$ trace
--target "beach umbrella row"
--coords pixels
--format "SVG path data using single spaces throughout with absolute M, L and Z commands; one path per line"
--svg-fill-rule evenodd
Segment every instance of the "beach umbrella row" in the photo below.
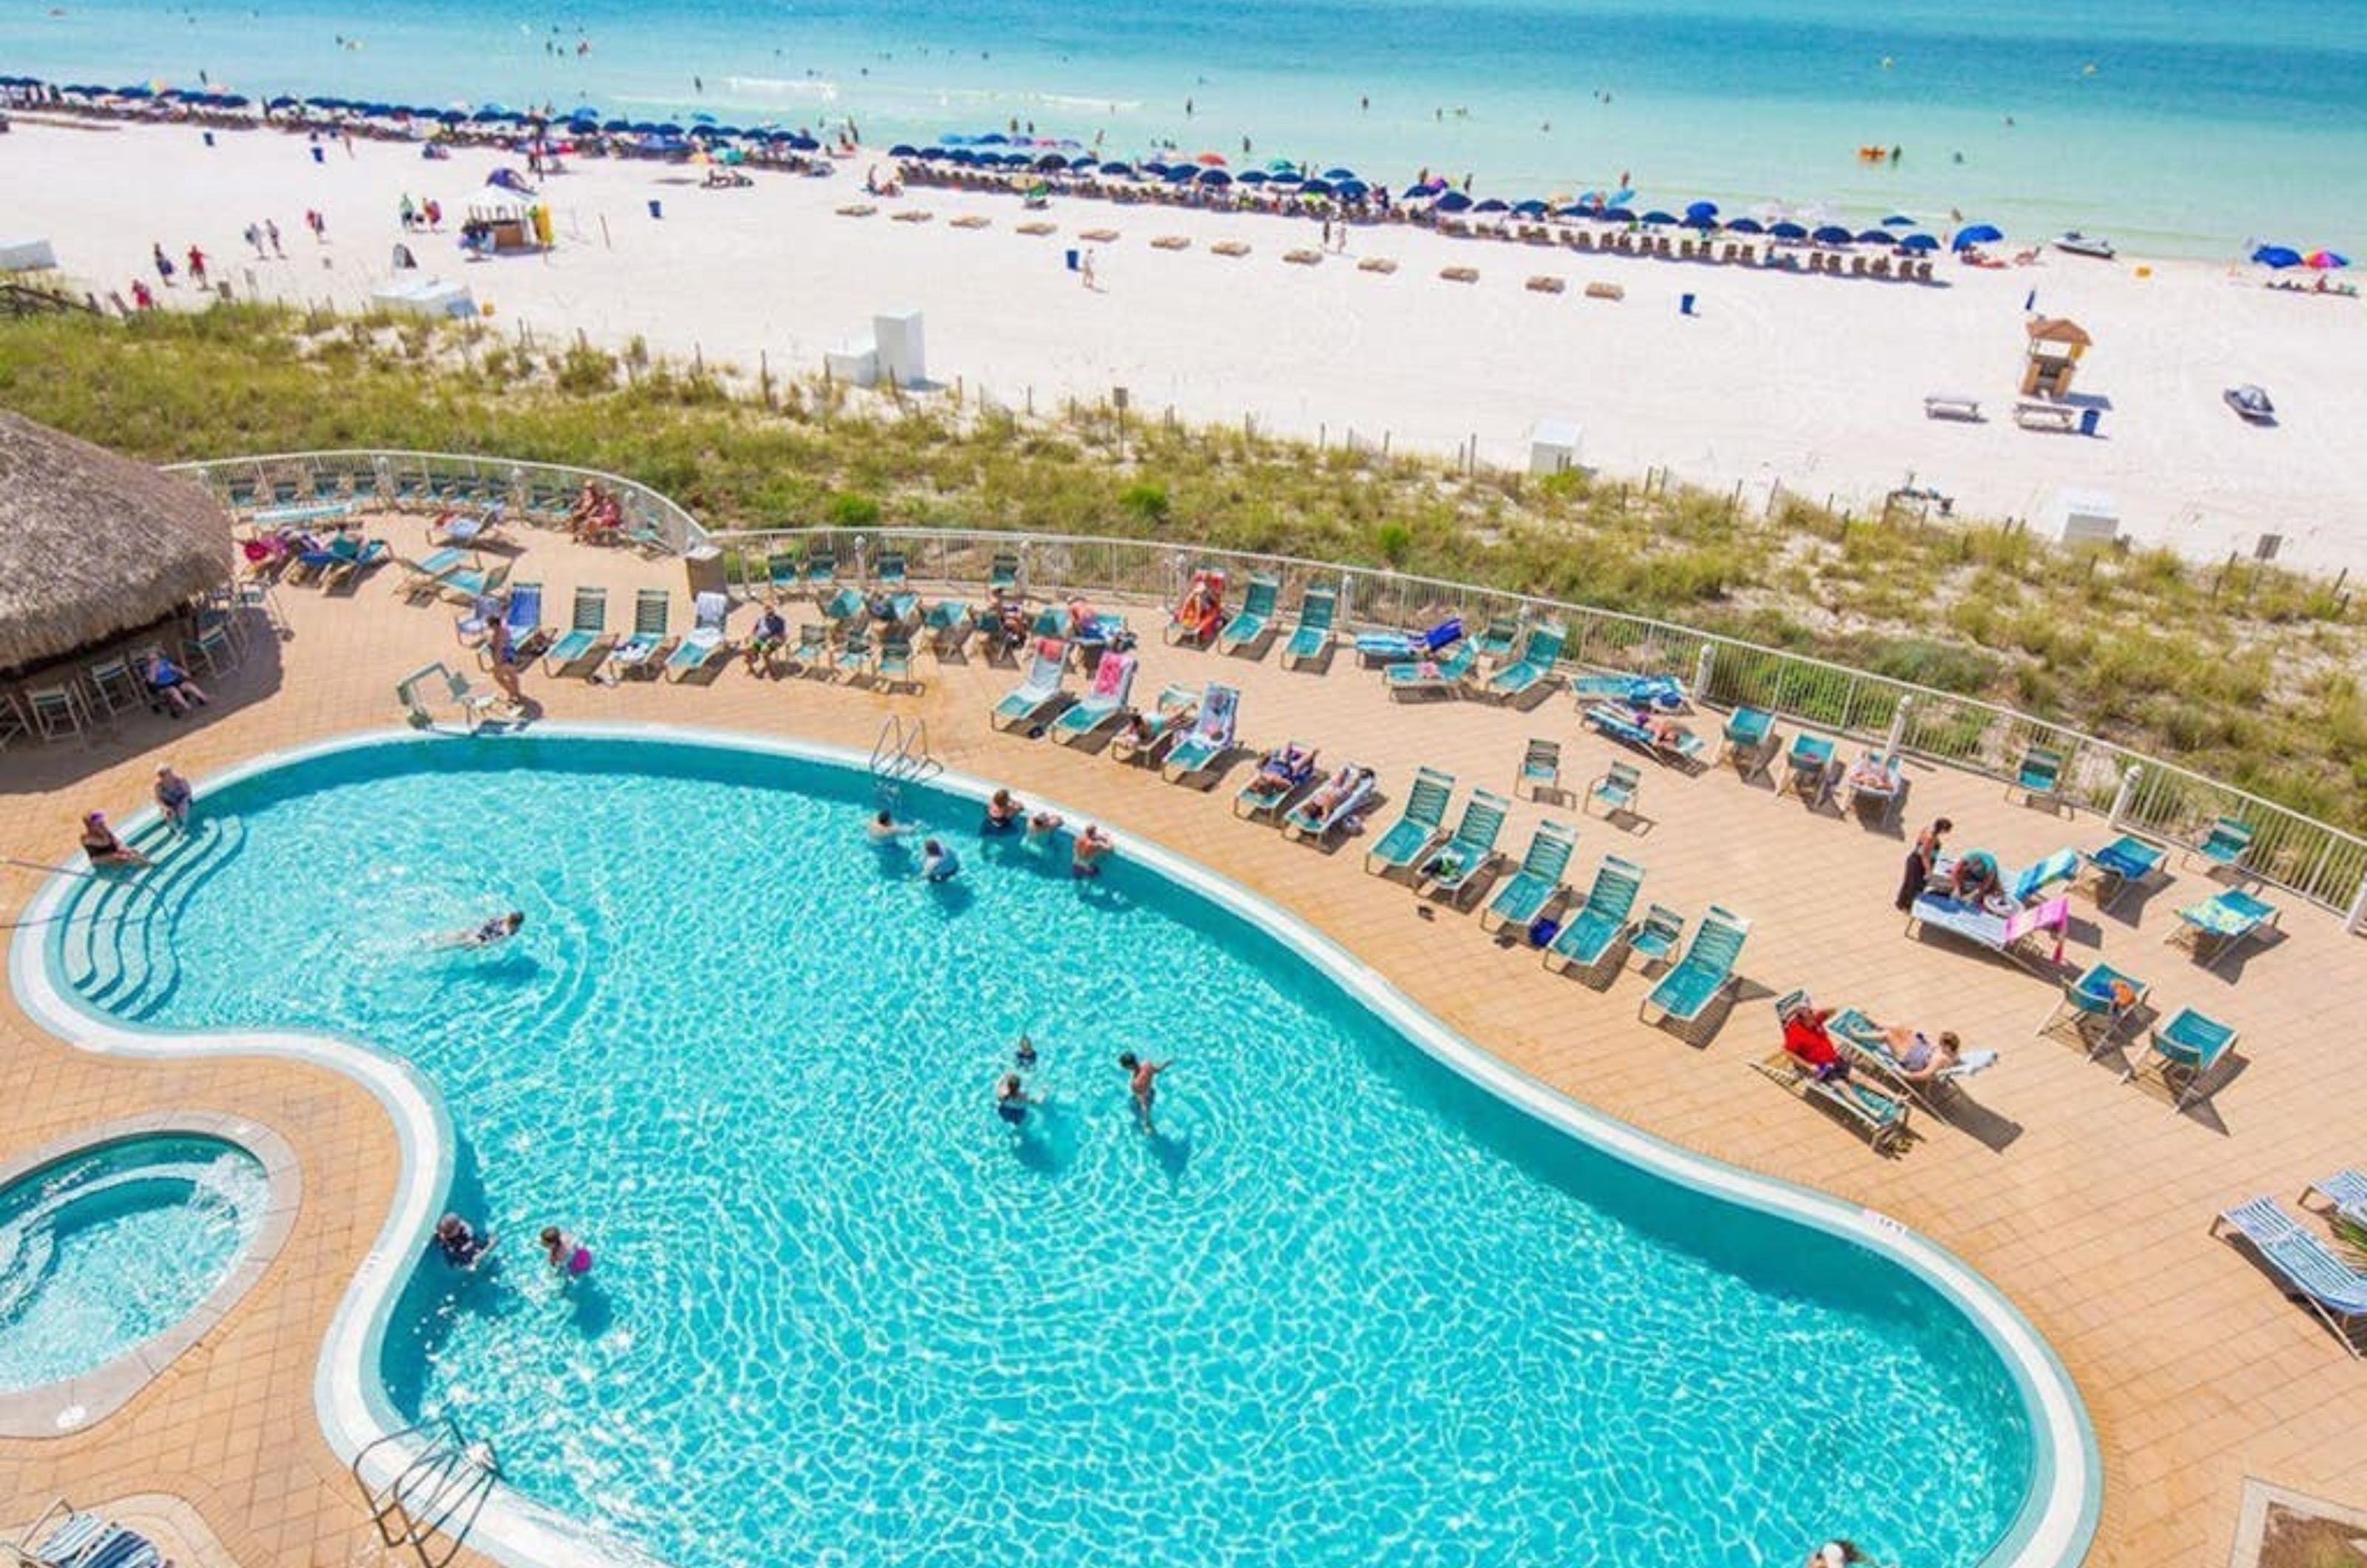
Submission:
M 2293 247 L 2270 244 L 2258 247 L 2251 253 L 2250 260 L 2256 264 L 2280 270 L 2296 266 L 2307 266 L 2314 269 L 2324 270 L 2345 268 L 2350 265 L 2350 258 L 2329 250 L 2319 249 L 2305 254 Z

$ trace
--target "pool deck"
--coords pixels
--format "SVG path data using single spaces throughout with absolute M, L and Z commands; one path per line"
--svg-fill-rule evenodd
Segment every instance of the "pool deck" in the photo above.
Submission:
M 2188 1003 L 2242 1031 L 2242 1066 L 2204 1107 L 2174 1115 L 2158 1083 L 2122 1084 L 2117 1053 L 2094 1063 L 2062 1037 L 2033 1034 L 2057 987 L 1938 934 L 1908 939 L 1891 902 L 1907 841 L 1715 769 L 1690 778 L 1647 764 L 1637 825 L 1579 814 L 1587 782 L 1631 754 L 1580 730 L 1566 688 L 1526 713 L 1467 701 L 1394 703 L 1342 646 L 1325 673 L 1161 646 L 1156 608 L 1123 605 L 1145 637 L 1138 698 L 1170 680 L 1238 683 L 1247 746 L 1299 739 L 1376 769 L 1397 795 L 1418 763 L 1518 798 L 1502 846 L 1514 858 L 1543 818 L 1577 825 L 1580 891 L 1605 852 L 1646 865 L 1645 897 L 1697 916 L 1714 901 L 1753 919 L 1739 998 L 1703 1044 L 1637 1020 L 1647 981 L 1630 971 L 1602 993 L 1541 968 L 1536 954 L 1361 868 L 1365 838 L 1326 854 L 1231 815 L 1243 762 L 1206 795 L 1086 750 L 991 731 L 988 708 L 1019 679 L 1009 666 L 921 660 L 926 691 L 904 695 L 791 676 L 598 686 L 527 672 L 525 687 L 553 719 L 671 722 L 870 747 L 887 715 L 920 716 L 947 766 L 1081 811 L 1206 863 L 1322 929 L 1477 1044 L 1569 1095 L 1681 1145 L 1866 1204 L 1936 1238 L 1998 1283 L 2054 1344 L 2088 1402 L 2107 1471 L 2094 1563 L 2216 1568 L 2227 1559 L 2246 1476 L 2333 1498 L 2367 1498 L 2367 1370 L 2237 1249 L 2205 1234 L 2217 1211 L 2266 1192 L 2289 1202 L 2307 1181 L 2367 1160 L 2367 1075 L 2359 1065 L 2367 947 L 2330 915 L 2282 894 L 2282 935 L 2212 972 L 2167 942 L 2180 908 L 2218 890 L 2195 868 L 2107 913 L 2075 897 L 2067 959 L 2103 958 L 2150 981 L 2163 1017 Z M 121 1411 L 85 1432 L 44 1441 L 0 1441 L 0 1529 L 9 1532 L 59 1493 L 84 1506 L 145 1493 L 185 1497 L 236 1564 L 392 1562 L 313 1416 L 313 1367 L 338 1297 L 391 1203 L 395 1134 L 369 1094 L 328 1071 L 258 1058 L 148 1063 L 89 1055 L 53 1038 L 0 998 L 0 1156 L 129 1114 L 189 1109 L 250 1115 L 287 1138 L 303 1163 L 304 1205 L 278 1262 L 222 1323 Z M 454 637 L 452 608 L 406 606 L 387 570 L 346 596 L 279 589 L 288 634 L 212 684 L 216 705 L 189 721 L 130 716 L 92 747 L 12 748 L 0 761 L 0 856 L 56 864 L 70 853 L 82 810 L 130 816 L 164 759 L 196 781 L 266 750 L 399 723 L 393 682 L 436 658 L 484 678 Z M 2004 1059 L 1968 1085 L 1976 1111 L 1947 1123 L 1918 1113 L 1912 1145 L 1885 1159 L 1849 1128 L 1749 1070 L 1774 1044 L 1772 998 L 1804 985 L 1822 1001 L 1957 1032 Z M 2100 818 L 2029 809 L 1991 781 L 1918 767 L 1903 829 L 1951 816 L 1953 848 L 1988 847 L 2009 866 L 2112 837 Z M 638 586 L 671 586 L 677 627 L 689 622 L 682 568 L 527 530 L 516 575 L 546 584 L 545 620 L 563 625 L 577 583 L 606 584 L 614 625 Z M 1520 800 L 1514 779 L 1528 738 L 1559 740 L 1567 803 Z M 0 865 L 0 906 L 20 912 L 41 875 Z M 391 518 L 379 528 L 409 554 L 425 525 Z M 819 616 L 802 601 L 784 610 L 791 626 Z

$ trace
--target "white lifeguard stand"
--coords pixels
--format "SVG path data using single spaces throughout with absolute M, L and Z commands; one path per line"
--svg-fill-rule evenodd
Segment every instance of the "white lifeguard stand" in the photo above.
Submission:
M 1534 476 L 1548 476 L 1572 470 L 1580 466 L 1582 445 L 1582 427 L 1573 421 L 1541 420 L 1533 424 L 1528 436 L 1529 453 L 1528 472 Z
M 2059 539 L 2067 545 L 2112 544 L 2120 536 L 2121 513 L 2114 498 L 2102 491 L 2066 490 L 2057 492 L 2050 511 Z
M 872 321 L 878 376 L 897 386 L 910 388 L 924 384 L 927 380 L 923 312 L 910 309 L 878 313 Z

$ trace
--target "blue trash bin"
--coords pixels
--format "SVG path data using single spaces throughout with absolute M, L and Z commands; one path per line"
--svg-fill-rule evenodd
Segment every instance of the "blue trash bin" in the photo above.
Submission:
M 2101 410 L 2094 407 L 2087 407 L 2081 412 L 2079 422 L 2079 433 L 2084 435 L 2093 435 L 2097 434 L 2101 417 Z
M 214 147 L 216 143 L 214 131 L 207 130 L 202 133 L 203 144 L 210 148 Z
M 1690 316 L 1694 315 L 1695 295 L 1689 293 L 1685 293 L 1681 296 L 1680 307 L 1681 314 Z
M 324 149 L 317 143 L 311 146 L 310 151 L 312 161 L 317 164 L 324 164 Z
M 663 219 L 663 214 L 662 201 L 658 199 L 650 199 L 647 204 L 649 214 L 652 219 Z
M 1081 251 L 1071 248 L 1065 252 L 1066 269 L 1073 272 L 1081 270 Z

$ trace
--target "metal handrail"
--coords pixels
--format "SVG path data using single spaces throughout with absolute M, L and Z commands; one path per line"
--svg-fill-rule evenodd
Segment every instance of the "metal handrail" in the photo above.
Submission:
M 272 507 L 285 486 L 293 503 L 352 496 L 354 479 L 367 472 L 379 488 L 379 500 L 399 503 L 403 484 L 416 479 L 423 499 L 432 500 L 438 483 L 448 481 L 498 487 L 501 499 L 523 509 L 538 489 L 568 495 L 588 481 L 613 494 L 629 526 L 649 528 L 675 555 L 708 544 L 708 532 L 685 508 L 662 492 L 622 476 L 572 465 L 459 454 L 364 448 L 264 455 L 174 464 L 165 470 L 195 477 L 233 513 Z

